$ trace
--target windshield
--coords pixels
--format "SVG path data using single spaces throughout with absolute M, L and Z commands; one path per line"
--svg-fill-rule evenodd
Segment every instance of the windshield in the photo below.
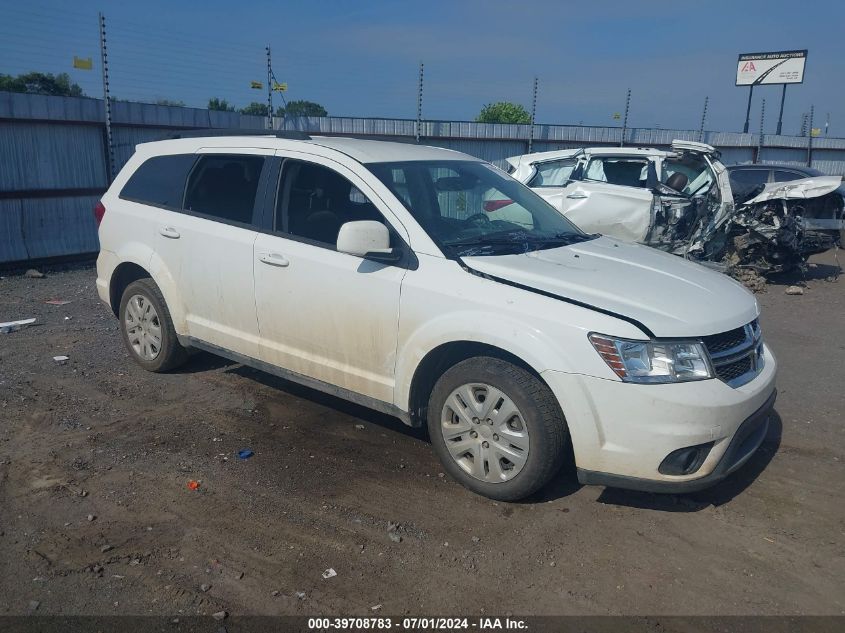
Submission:
M 470 161 L 413 161 L 390 163 L 374 163 L 366 165 L 396 196 L 437 244 L 449 255 L 503 254 L 557 247 L 591 239 L 535 193 L 500 170 L 486 163 Z

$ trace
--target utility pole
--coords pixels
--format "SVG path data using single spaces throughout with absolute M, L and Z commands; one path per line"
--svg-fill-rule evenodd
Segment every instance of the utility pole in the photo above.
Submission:
M 780 105 L 779 116 L 776 131 L 776 135 L 781 135 L 782 131 L 782 122 L 784 106 L 787 84 L 783 84 L 782 89 L 782 93 Z
M 532 151 L 534 132 L 536 109 L 538 93 L 538 77 L 535 75 L 533 85 L 533 92 L 531 116 L 528 143 L 528 153 L 530 154 Z
M 424 68 L 422 60 L 419 65 L 418 91 L 417 112 L 417 116 L 415 126 L 415 138 L 417 143 L 420 143 L 421 134 L 422 112 L 423 90 Z
M 764 125 L 765 109 L 765 97 L 763 100 L 762 98 L 761 109 L 760 126 L 758 138 L 758 142 L 756 156 L 754 163 L 760 162 L 760 158 L 762 150 L 763 140 Z
M 750 117 L 750 113 L 753 91 L 754 84 L 749 85 L 749 92 L 747 105 L 746 116 L 743 131 L 743 133 L 748 133 L 749 129 Z
M 106 162 L 108 182 L 111 183 L 115 174 L 115 161 L 113 141 L 111 126 L 111 111 L 108 68 L 108 58 L 106 40 L 106 24 L 104 15 L 101 11 L 98 15 L 99 21 L 100 46 L 103 86 L 105 121 L 106 149 Z
M 702 115 L 698 138 L 698 142 L 702 142 L 704 135 L 704 130 L 709 98 L 710 97 L 706 96 L 704 102 L 703 110 Z
M 267 69 L 267 101 L 268 109 L 267 126 L 271 131 L 273 128 L 273 117 L 272 94 L 272 79 L 271 50 L 269 43 L 266 47 Z
M 807 167 L 812 167 L 812 152 L 813 136 L 814 114 L 814 105 L 811 105 L 809 115 L 808 132 L 809 130 L 808 139 L 807 162 Z
M 631 97 L 631 90 L 630 87 L 627 91 L 625 110 L 621 140 L 620 141 L 620 147 L 624 146 L 627 129 L 629 112 Z

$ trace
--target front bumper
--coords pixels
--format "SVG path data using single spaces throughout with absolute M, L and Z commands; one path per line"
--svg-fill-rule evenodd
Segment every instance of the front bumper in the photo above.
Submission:
M 657 493 L 682 493 L 698 491 L 709 487 L 721 481 L 744 464 L 759 447 L 765 438 L 768 430 L 770 417 L 776 397 L 775 390 L 764 405 L 742 423 L 734 435 L 722 457 L 710 473 L 697 479 L 681 481 L 653 480 L 581 469 L 577 469 L 578 482 L 587 485 L 598 485 Z
M 651 491 L 677 492 L 701 489 L 713 484 L 741 466 L 759 446 L 766 434 L 767 420 L 775 399 L 776 360 L 768 347 L 764 347 L 765 364 L 758 375 L 746 384 L 733 388 L 718 379 L 673 384 L 645 385 L 546 370 L 542 375 L 558 399 L 569 428 L 580 482 Z M 707 455 L 687 474 L 664 474 L 659 468 L 668 456 L 681 448 L 709 445 Z

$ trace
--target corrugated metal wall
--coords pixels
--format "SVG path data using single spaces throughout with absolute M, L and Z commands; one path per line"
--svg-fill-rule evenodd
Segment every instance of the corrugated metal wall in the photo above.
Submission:
M 108 183 L 106 160 L 103 101 L 95 99 L 0 93 L 0 263 L 94 252 L 99 248 L 91 209 Z M 262 129 L 265 118 L 200 109 L 117 101 L 112 104 L 112 136 L 117 170 L 130 158 L 137 144 L 160 138 L 175 129 L 200 128 Z M 506 157 L 527 153 L 530 126 L 459 121 L 423 121 L 420 130 L 422 143 L 458 150 L 502 166 Z M 729 132 L 705 132 L 704 141 L 720 149 L 725 164 L 759 161 L 806 165 L 808 137 L 764 135 L 761 144 L 758 135 Z M 299 130 L 313 134 L 348 135 L 414 141 L 417 122 L 405 119 L 368 119 L 341 117 L 274 119 L 276 129 Z M 594 145 L 620 145 L 622 128 L 539 124 L 534 127 L 533 152 Z M 845 175 L 845 139 L 813 138 L 813 166 L 831 175 Z M 673 139 L 698 140 L 697 131 L 635 128 L 625 131 L 625 144 L 667 148 Z

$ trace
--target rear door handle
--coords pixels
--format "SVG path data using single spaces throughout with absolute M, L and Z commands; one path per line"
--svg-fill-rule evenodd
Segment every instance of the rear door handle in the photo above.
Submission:
M 571 193 L 566 196 L 566 198 L 571 199 L 585 199 L 589 197 L 589 194 L 585 192 L 581 191 L 576 191 L 572 193 Z
M 280 267 L 285 267 L 289 266 L 290 261 L 280 254 L 276 253 L 264 253 L 260 255 L 259 260 L 263 263 L 273 266 Z
M 160 228 L 159 231 L 160 235 L 170 239 L 178 239 L 181 234 L 172 227 L 166 226 Z

